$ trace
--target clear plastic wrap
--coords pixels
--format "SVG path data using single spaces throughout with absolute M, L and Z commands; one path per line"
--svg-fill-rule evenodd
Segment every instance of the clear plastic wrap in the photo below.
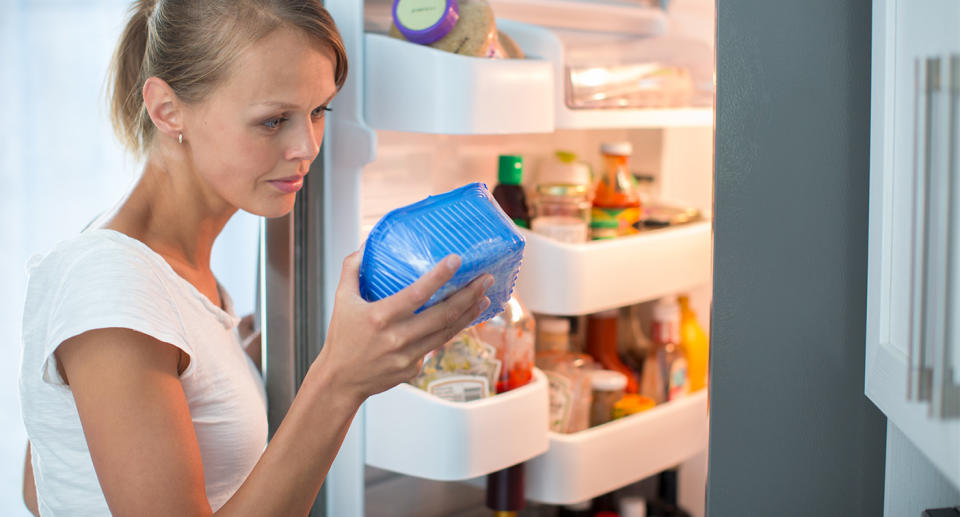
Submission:
M 472 183 L 446 193 L 430 197 L 417 203 L 391 211 L 374 226 L 364 246 L 364 254 L 359 275 L 361 295 L 368 301 L 376 301 L 392 295 L 413 283 L 451 253 L 459 255 L 462 261 L 460 269 L 420 310 L 436 304 L 484 273 L 493 275 L 496 283 L 485 293 L 492 303 L 472 324 L 481 323 L 501 312 L 512 293 L 522 259 L 525 240 L 516 230 L 512 222 L 493 200 L 486 186 L 480 183 Z

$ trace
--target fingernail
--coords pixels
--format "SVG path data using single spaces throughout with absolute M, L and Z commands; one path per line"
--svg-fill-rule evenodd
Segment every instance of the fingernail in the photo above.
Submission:
M 461 266 L 461 260 L 459 256 L 455 255 L 451 255 L 444 260 L 446 267 L 452 271 L 456 271 Z
M 489 298 L 485 297 L 478 302 L 478 307 L 481 311 L 486 309 L 490 304 L 491 302 Z
M 494 285 L 495 280 L 494 280 L 493 276 L 488 275 L 483 281 L 482 286 L 484 291 L 488 290 L 490 288 Z

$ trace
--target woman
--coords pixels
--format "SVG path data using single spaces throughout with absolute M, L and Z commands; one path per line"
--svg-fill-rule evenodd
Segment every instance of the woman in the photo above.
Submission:
M 431 309 L 414 313 L 459 268 L 459 258 L 451 257 L 407 289 L 381 302 L 367 303 L 358 295 L 358 252 L 344 262 L 326 342 L 306 376 L 289 412 L 267 447 L 264 387 L 254 362 L 244 354 L 230 302 L 209 269 L 210 250 L 219 232 L 238 208 L 267 218 L 287 214 L 321 143 L 327 106 L 345 80 L 347 66 L 342 40 L 319 0 L 142 0 L 136 3 L 118 46 L 112 70 L 112 113 L 119 135 L 146 160 L 141 178 L 120 206 L 98 226 L 60 244 L 32 262 L 24 314 L 21 400 L 30 453 L 25 492 L 41 515 L 303 515 L 309 510 L 354 414 L 365 398 L 413 377 L 424 354 L 448 340 L 486 308 L 492 277 L 485 275 Z

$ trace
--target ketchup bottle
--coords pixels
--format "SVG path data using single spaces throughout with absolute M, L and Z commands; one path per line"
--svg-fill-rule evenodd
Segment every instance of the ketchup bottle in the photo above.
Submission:
M 635 373 L 620 360 L 617 349 L 618 340 L 617 333 L 619 311 L 615 309 L 590 315 L 588 325 L 587 352 L 606 369 L 613 370 L 623 373 L 627 378 L 626 393 L 637 393 L 639 388 Z

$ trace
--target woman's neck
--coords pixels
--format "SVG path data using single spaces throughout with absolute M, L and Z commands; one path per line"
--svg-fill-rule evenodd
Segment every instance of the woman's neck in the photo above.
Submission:
M 186 148 L 166 149 L 158 146 L 149 153 L 141 176 L 127 197 L 104 225 L 105 228 L 114 229 L 142 241 L 162 256 L 178 271 L 182 269 L 201 274 L 209 273 L 211 252 L 215 240 L 236 209 L 211 190 L 198 174 L 190 162 Z

